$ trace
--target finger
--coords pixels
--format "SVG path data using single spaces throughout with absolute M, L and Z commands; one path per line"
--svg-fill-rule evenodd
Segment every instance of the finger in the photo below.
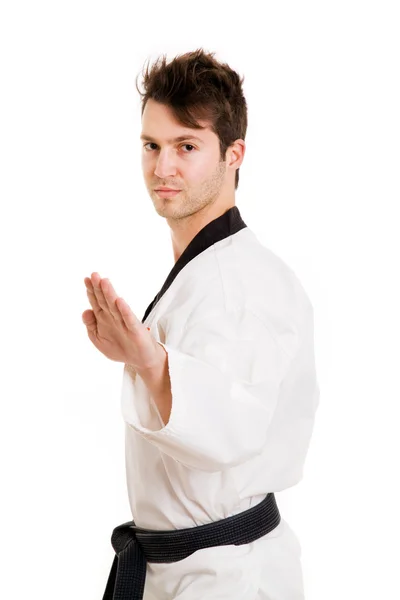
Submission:
M 101 288 L 103 292 L 106 303 L 107 303 L 108 309 L 111 314 L 116 322 L 123 325 L 123 320 L 120 312 L 116 306 L 116 301 L 118 297 L 114 289 L 109 280 L 106 278 L 101 280 Z
M 86 310 L 82 315 L 82 319 L 86 327 L 88 336 L 91 341 L 97 348 L 98 338 L 97 319 L 96 321 L 95 313 L 91 310 Z
M 100 276 L 97 272 L 93 272 L 91 276 L 91 279 L 93 286 L 94 293 L 97 300 L 98 304 L 102 310 L 108 313 L 109 309 L 102 290 L 100 286 L 101 280 Z
M 97 322 L 93 311 L 91 310 L 86 310 L 82 315 L 82 319 L 88 330 L 88 333 L 95 335 L 97 330 Z
M 102 310 L 98 303 L 96 296 L 94 292 L 93 286 L 92 282 L 90 278 L 86 277 L 84 280 L 86 286 L 87 294 L 90 303 L 93 309 L 95 314 L 98 315 L 101 311 Z
M 123 322 L 129 331 L 134 332 L 132 333 L 137 333 L 138 329 L 142 326 L 142 322 L 136 317 L 128 305 L 123 298 L 119 297 L 116 302 L 116 306 L 120 312 Z

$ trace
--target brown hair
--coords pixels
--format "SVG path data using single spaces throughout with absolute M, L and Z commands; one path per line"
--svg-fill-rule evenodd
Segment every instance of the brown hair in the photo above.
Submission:
M 211 130 L 218 136 L 220 144 L 220 159 L 225 160 L 226 150 L 237 139 L 245 139 L 247 127 L 247 104 L 243 94 L 242 85 L 245 76 L 241 77 L 225 63 L 219 63 L 214 57 L 215 53 L 207 53 L 202 48 L 177 56 L 167 65 L 165 54 L 159 57 L 150 70 L 147 65 L 146 72 L 142 71 L 144 90 L 144 94 L 138 89 L 136 76 L 136 88 L 142 99 L 141 115 L 149 98 L 170 107 L 177 121 L 185 126 L 196 129 L 202 129 L 197 120 L 206 120 L 210 125 Z M 239 180 L 239 167 L 235 174 L 235 189 L 237 189 Z

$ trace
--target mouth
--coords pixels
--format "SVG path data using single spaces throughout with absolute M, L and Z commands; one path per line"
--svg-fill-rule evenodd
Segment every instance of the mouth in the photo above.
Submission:
M 181 190 L 177 190 L 169 189 L 167 190 L 159 189 L 154 190 L 156 191 L 158 195 L 164 198 L 171 198 L 175 196 L 180 193 Z

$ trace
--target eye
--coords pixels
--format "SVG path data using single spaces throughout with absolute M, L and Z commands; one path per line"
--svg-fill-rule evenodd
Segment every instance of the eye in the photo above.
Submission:
M 152 142 L 147 142 L 149 143 L 144 144 L 143 148 L 147 151 L 153 150 L 150 148 L 146 148 L 146 146 L 151 145 L 156 146 L 158 145 Z M 195 149 L 196 148 L 192 145 L 187 143 L 188 144 L 184 144 L 180 147 L 189 147 L 193 149 Z M 186 153 L 191 153 L 192 151 L 192 150 L 188 152 L 183 152 Z
M 145 147 L 148 146 L 149 144 L 153 145 L 157 145 L 154 143 L 150 142 L 143 145 L 144 149 L 149 150 Z

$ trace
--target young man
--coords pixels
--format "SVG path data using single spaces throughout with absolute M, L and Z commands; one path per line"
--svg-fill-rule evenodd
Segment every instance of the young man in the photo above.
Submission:
M 170 228 L 175 264 L 140 322 L 124 300 L 118 296 L 109 281 L 94 273 L 85 282 L 92 309 L 82 314 L 90 340 L 108 359 L 123 362 L 122 413 L 126 426 L 126 463 L 128 491 L 133 520 L 114 528 L 111 542 L 116 552 L 103 600 L 141 598 L 148 600 L 179 599 L 302 600 L 304 596 L 298 539 L 280 514 L 273 493 L 295 485 L 301 478 L 319 400 L 319 389 L 315 372 L 312 304 L 294 272 L 271 251 L 262 245 L 243 220 L 235 203 L 240 167 L 244 158 L 247 110 L 239 76 L 225 64 L 219 64 L 213 55 L 200 50 L 177 57 L 167 65 L 165 58 L 145 73 L 142 106 L 142 166 L 146 186 L 157 213 L 165 218 Z

